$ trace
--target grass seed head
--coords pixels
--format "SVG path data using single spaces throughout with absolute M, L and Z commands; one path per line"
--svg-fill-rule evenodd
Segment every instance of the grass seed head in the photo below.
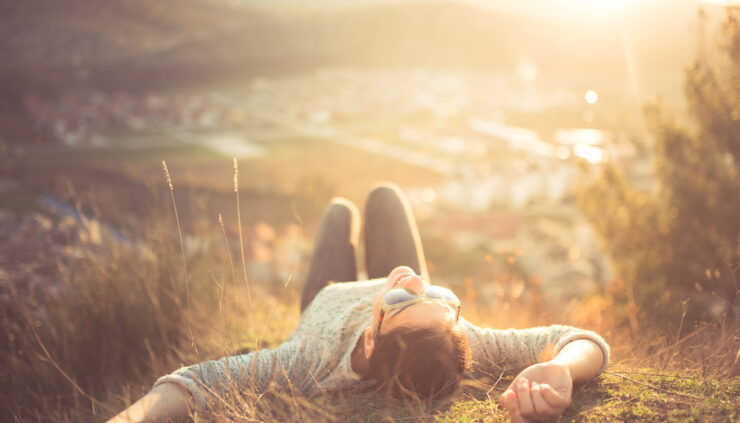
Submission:
M 162 164 L 166 181 L 171 192 L 172 190 L 173 192 L 173 186 L 169 171 L 165 161 L 163 160 L 162 159 Z
M 239 187 L 238 180 L 238 172 L 239 174 L 237 159 L 233 158 L 234 179 L 234 192 L 238 192 Z

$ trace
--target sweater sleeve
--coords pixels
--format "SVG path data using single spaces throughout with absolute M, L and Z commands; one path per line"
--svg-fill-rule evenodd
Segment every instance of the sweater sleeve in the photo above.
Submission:
M 264 391 L 273 383 L 283 387 L 289 387 L 296 383 L 302 386 L 302 365 L 295 365 L 300 359 L 300 344 L 296 342 L 288 342 L 275 349 L 255 351 L 247 354 L 225 357 L 218 360 L 208 361 L 181 368 L 168 375 L 162 377 L 155 382 L 154 387 L 164 383 L 174 383 L 179 385 L 189 392 L 199 410 L 205 410 L 208 401 L 228 397 L 230 392 L 240 392 L 248 390 L 259 393 Z
M 609 360 L 609 347 L 602 337 L 593 332 L 568 326 L 555 325 L 547 327 L 540 327 L 525 329 L 516 329 L 496 330 L 488 328 L 480 328 L 471 324 L 467 324 L 466 331 L 472 358 L 472 372 L 475 377 L 496 376 L 505 371 L 518 371 L 533 364 L 548 360 L 558 354 L 566 344 L 579 339 L 585 339 L 595 342 L 601 349 L 604 356 L 604 361 L 600 369 L 599 374 L 605 370 Z

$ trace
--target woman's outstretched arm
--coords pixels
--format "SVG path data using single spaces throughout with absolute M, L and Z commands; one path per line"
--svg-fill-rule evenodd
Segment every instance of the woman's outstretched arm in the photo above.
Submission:
M 568 326 L 557 325 L 525 329 L 513 329 L 499 330 L 477 327 L 464 320 L 473 359 L 473 375 L 495 377 L 503 371 L 521 371 L 501 397 L 500 404 L 508 409 L 514 422 L 523 422 L 541 419 L 557 415 L 570 404 L 573 382 L 584 382 L 596 376 L 607 367 L 609 356 L 609 347 L 602 337 L 593 332 Z
M 573 348 L 570 344 L 579 339 L 590 340 L 599 348 L 603 357 L 601 368 L 597 369 L 597 373 L 604 370 L 608 361 L 609 353 L 609 347 L 602 337 L 591 331 L 568 326 L 556 325 L 524 329 L 502 329 L 481 328 L 460 319 L 465 328 L 473 360 L 473 374 L 477 377 L 485 376 L 491 378 L 496 378 L 503 371 L 518 371 L 534 364 L 545 362 L 560 354 L 565 347 Z
M 513 423 L 526 422 L 556 417 L 571 404 L 573 383 L 584 382 L 593 378 L 598 374 L 606 359 L 600 346 L 590 340 L 584 339 L 577 339 L 564 346 L 552 360 L 530 366 L 520 372 L 500 398 L 500 403 L 508 410 Z
M 583 339 L 578 339 L 565 345 L 555 357 L 550 361 L 554 363 L 564 365 L 569 369 L 573 382 L 578 383 L 585 382 L 592 379 L 598 375 L 606 359 L 600 347 L 591 340 Z
M 192 406 L 190 397 L 185 389 L 176 384 L 170 383 L 164 383 L 157 386 L 150 392 L 126 409 L 108 421 L 108 423 L 171 422 L 178 422 L 185 421 L 189 414 L 189 410 Z
M 186 420 L 190 411 L 205 411 L 209 401 L 214 401 L 214 406 L 224 401 L 224 397 L 231 393 L 254 391 L 264 392 L 273 382 L 280 386 L 292 386 L 302 392 L 309 388 L 314 381 L 306 376 L 317 360 L 318 354 L 308 355 L 303 353 L 304 344 L 297 338 L 271 350 L 261 350 L 245 354 L 225 357 L 218 360 L 207 361 L 181 368 L 157 380 L 152 391 L 114 418 L 108 423 L 137 422 L 176 422 Z M 299 366 L 294 365 L 298 360 L 302 360 Z

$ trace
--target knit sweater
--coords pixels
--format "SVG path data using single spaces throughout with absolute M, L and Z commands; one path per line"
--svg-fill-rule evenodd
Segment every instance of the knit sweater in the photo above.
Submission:
M 183 367 L 155 382 L 155 387 L 163 383 L 176 383 L 189 391 L 199 409 L 203 410 L 212 394 L 221 397 L 231 389 L 263 391 L 272 383 L 307 396 L 366 385 L 371 382 L 362 379 L 351 367 L 351 354 L 363 330 L 371 323 L 373 302 L 385 282 L 385 278 L 366 281 L 331 284 L 320 291 L 304 311 L 296 328 L 287 341 L 275 349 L 263 350 Z M 606 368 L 609 356 L 609 347 L 597 333 L 560 325 L 520 330 L 516 329 L 498 330 L 477 327 L 460 316 L 459 323 L 467 336 L 472 358 L 471 369 L 464 375 L 469 378 L 498 376 L 504 371 L 516 371 L 541 361 L 540 354 L 551 349 L 551 356 L 555 355 L 568 343 L 578 339 L 589 339 L 601 347 L 605 359 L 599 374 Z

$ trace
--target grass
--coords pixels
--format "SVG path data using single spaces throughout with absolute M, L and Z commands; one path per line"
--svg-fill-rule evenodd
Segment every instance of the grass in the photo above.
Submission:
M 699 421 L 737 421 L 740 417 L 740 378 L 728 379 L 713 377 L 703 377 L 699 374 L 662 371 L 652 368 L 643 369 L 639 368 L 614 366 L 615 370 L 609 372 L 594 382 L 581 389 L 578 396 L 571 407 L 563 416 L 565 421 Z
M 190 263 L 191 295 L 199 300 L 193 304 L 193 330 L 198 352 L 193 350 L 186 327 L 187 315 L 176 241 L 169 233 L 169 245 L 155 244 L 160 260 L 153 262 L 122 253 L 109 263 L 88 262 L 88 267 L 74 269 L 76 278 L 66 281 L 64 292 L 76 292 L 57 299 L 36 299 L 51 313 L 42 324 L 27 318 L 18 319 L 14 351 L 4 351 L 5 370 L 2 400 L 14 416 L 4 415 L 2 421 L 101 421 L 146 392 L 156 378 L 184 364 L 213 359 L 236 351 L 278 346 L 298 323 L 298 285 L 289 285 L 282 293 L 261 285 L 254 286 L 256 331 L 248 318 L 246 291 L 231 278 L 225 257 L 212 256 L 205 261 Z M 611 339 L 617 356 L 608 373 L 575 390 L 573 402 L 560 421 L 737 421 L 740 408 L 740 378 L 720 375 L 718 367 L 704 376 L 699 368 L 677 371 L 671 363 L 650 367 L 630 366 L 628 354 L 620 343 L 626 339 Z M 309 400 L 280 393 L 237 400 L 234 410 L 214 410 L 215 415 L 194 417 L 196 422 L 215 421 L 426 421 L 449 422 L 507 421 L 505 412 L 496 407 L 496 399 L 515 375 L 507 373 L 497 384 L 495 380 L 482 387 L 466 387 L 454 402 L 428 405 L 387 403 L 371 392 L 340 392 Z M 50 353 L 46 356 L 32 335 L 36 333 Z M 489 322 L 501 318 L 491 309 Z M 61 371 L 82 388 L 77 390 Z M 101 402 L 93 405 L 91 397 Z
M 575 388 L 573 402 L 558 421 L 567 422 L 640 421 L 731 422 L 740 419 L 740 380 L 706 377 L 696 374 L 654 369 L 614 366 L 617 370 L 611 370 L 593 381 Z M 240 422 L 245 421 L 278 421 L 373 422 L 378 421 L 483 422 L 508 422 L 508 414 L 497 406 L 496 398 L 513 379 L 513 374 L 502 378 L 497 384 L 480 387 L 467 386 L 453 401 L 431 404 L 386 403 L 374 393 L 346 392 L 308 400 L 293 401 L 293 397 L 276 394 L 266 401 L 249 398 L 239 400 L 237 410 L 234 414 L 218 411 L 211 415 L 196 418 L 195 422 L 216 421 Z

